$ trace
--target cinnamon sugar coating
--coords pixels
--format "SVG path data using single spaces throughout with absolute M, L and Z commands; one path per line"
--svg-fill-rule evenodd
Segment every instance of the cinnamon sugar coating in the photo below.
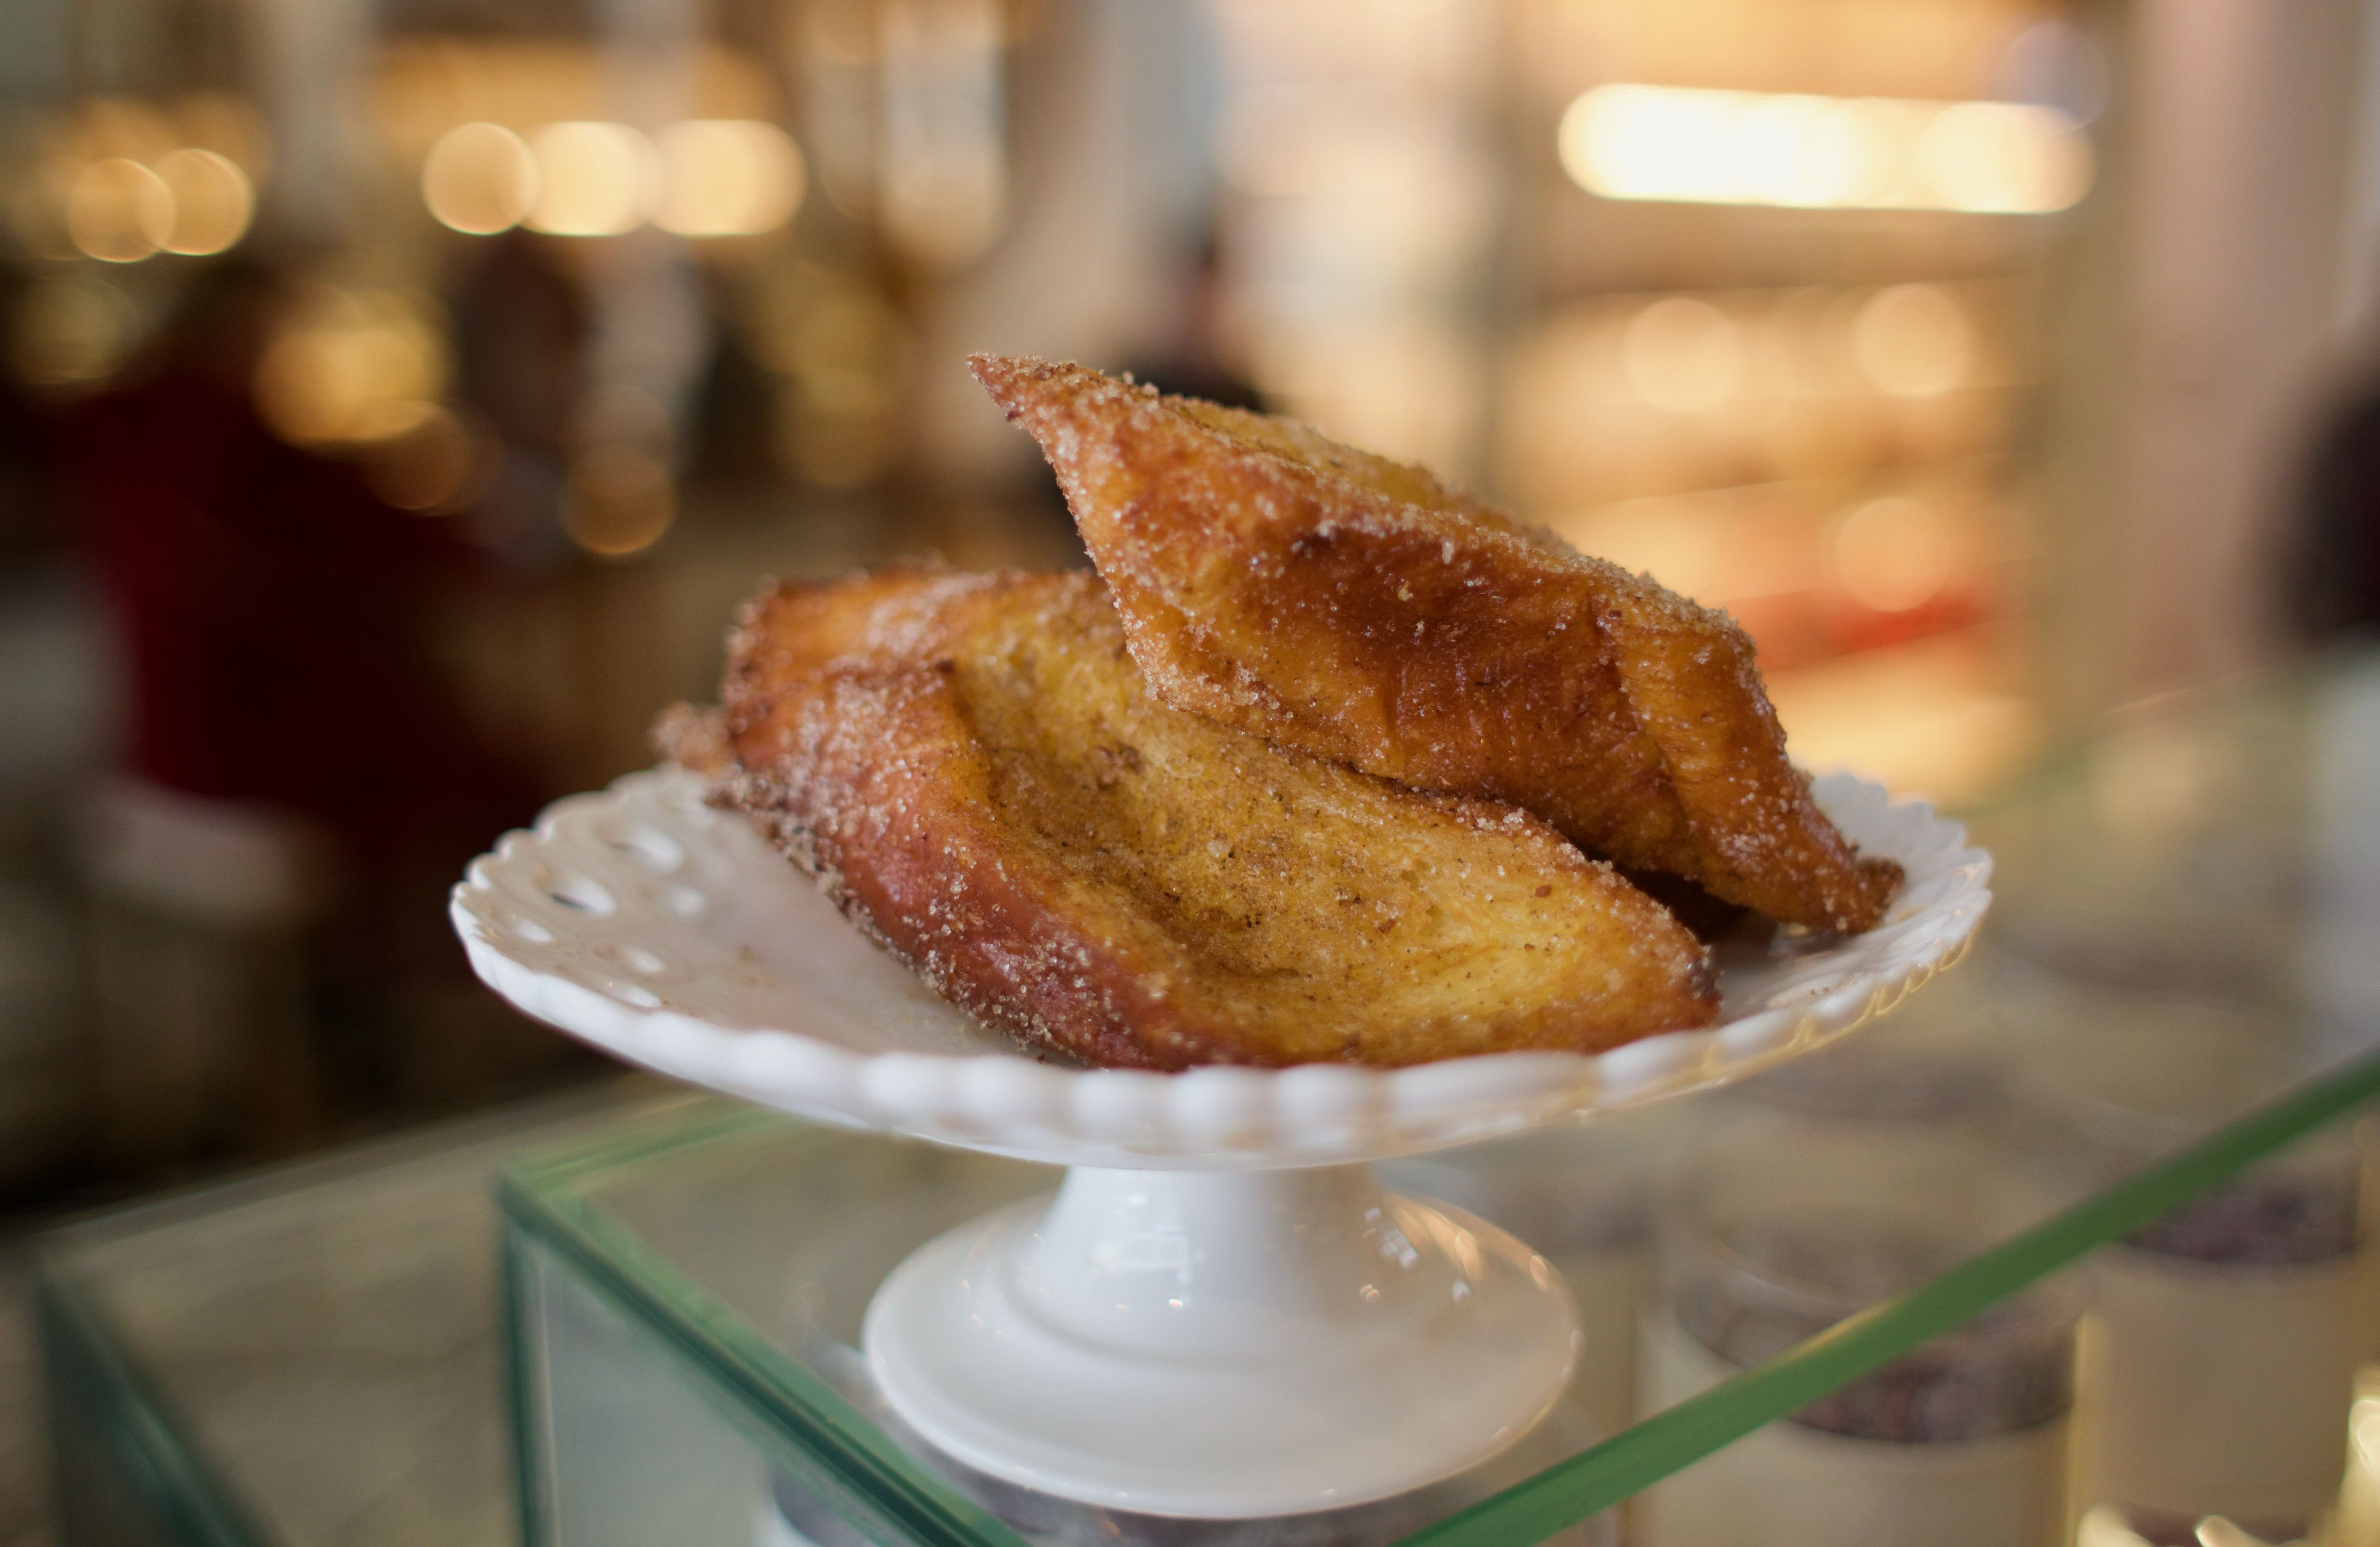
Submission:
M 849 915 L 971 1013 L 1041 1045 L 1101 1065 L 1172 1068 L 1214 1062 L 1279 1065 L 1335 1060 L 1392 1065 L 1518 1048 L 1591 1051 L 1714 1019 L 1718 1001 L 1706 952 L 1663 909 L 1524 811 L 1475 799 L 1421 794 L 1164 706 L 1148 691 L 1104 588 L 1091 576 L 965 575 L 914 566 L 764 593 L 731 636 L 723 724 L 734 759 L 718 786 L 823 883 Z
M 1732 621 L 1441 485 L 1426 471 L 1338 445 L 1294 421 L 1160 395 L 1073 365 L 978 354 L 969 364 L 991 396 L 1037 439 L 1057 474 L 1093 560 L 1115 597 L 1134 654 L 1157 695 L 1173 706 L 1404 784 L 1517 804 L 1622 868 L 1685 876 L 1719 898 L 1811 927 L 1860 932 L 1879 922 L 1901 878 L 1892 860 L 1862 858 L 1814 802 L 1760 682 L 1750 640 Z

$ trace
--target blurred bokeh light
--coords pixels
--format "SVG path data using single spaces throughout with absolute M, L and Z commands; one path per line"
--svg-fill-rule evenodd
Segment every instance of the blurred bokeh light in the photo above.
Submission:
M 582 455 L 570 467 L 570 495 L 565 519 L 571 537 L 589 553 L 606 558 L 623 558 L 650 546 L 667 530 L 674 516 L 674 500 L 668 469 L 655 456 L 631 446 L 601 445 Z
M 653 221 L 662 229 L 686 238 L 747 236 L 774 230 L 791 219 L 802 201 L 806 176 L 800 152 L 789 135 L 774 125 L 750 120 L 694 120 L 669 125 L 658 137 L 662 189 Z
M 144 260 L 164 249 L 176 226 L 176 201 L 171 189 L 155 171 L 128 157 L 112 157 L 85 164 L 75 175 L 66 200 L 65 225 L 77 249 L 85 255 L 106 262 L 128 263 Z
M 156 164 L 153 171 L 171 197 L 173 213 L 162 249 L 182 256 L 209 256 L 228 250 L 247 234 L 254 211 L 254 191 L 245 173 L 232 159 L 210 150 L 184 146 L 164 154 Z
M 2075 125 L 2052 109 L 2004 102 L 1935 103 L 1775 94 L 1652 85 L 1616 84 L 1594 88 L 1572 102 L 1561 119 L 1559 142 L 1563 165 L 1580 186 L 1605 198 L 1829 208 L 1927 209 L 1974 213 L 2038 213 L 2069 208 L 2088 189 L 2090 149 Z
M 616 236 L 634 229 L 647 218 L 658 192 L 660 159 L 650 141 L 627 125 L 595 121 L 552 123 L 537 129 L 528 140 L 535 168 L 534 189 L 524 222 L 532 229 L 552 235 L 577 237 Z
M 423 164 L 421 180 L 424 201 L 435 219 L 451 229 L 472 235 L 492 235 L 516 226 L 528 216 L 538 194 L 537 162 L 521 138 L 501 125 L 475 122 L 457 126 L 438 139 Z
M 258 406 L 268 423 L 286 439 L 301 445 L 375 441 L 404 434 L 419 425 L 443 389 L 448 370 L 446 344 L 420 299 L 384 290 L 352 291 L 324 285 L 285 319 L 259 362 L 255 386 Z

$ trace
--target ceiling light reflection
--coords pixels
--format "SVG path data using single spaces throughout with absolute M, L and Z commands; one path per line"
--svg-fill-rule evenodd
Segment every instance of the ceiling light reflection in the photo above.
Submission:
M 1977 102 L 1946 106 L 1928 122 L 1916 146 L 1917 162 L 1927 187 L 1928 201 L 1938 207 L 1981 213 L 2036 213 L 2070 207 L 2086 191 L 2092 172 L 2088 143 L 2067 118 L 2051 109 L 2029 104 Z
M 531 229 L 556 236 L 594 237 L 622 235 L 642 224 L 652 205 L 658 177 L 658 153 L 650 141 L 626 124 L 580 121 L 551 124 L 539 129 L 528 143 L 535 163 L 536 185 L 525 222 Z
M 1775 94 L 1615 83 L 1593 89 L 1572 102 L 1560 123 L 1557 144 L 1565 171 L 1580 186 L 1605 198 L 1818 208 L 1900 208 L 2010 213 L 2045 213 L 2069 207 L 2086 192 L 2093 170 L 2089 144 L 2073 122 L 2052 109 L 2023 104 L 1980 102 L 1952 104 Z
M 662 228 L 690 238 L 755 235 L 783 225 L 798 209 L 805 192 L 805 167 L 799 149 L 790 136 L 775 125 L 755 120 L 695 120 L 671 125 L 657 137 L 664 189 L 653 219 Z
M 173 213 L 163 250 L 180 255 L 207 256 L 228 250 L 247 233 L 255 208 L 254 190 L 246 174 L 228 157 L 209 150 L 182 147 L 157 160 L 153 171 L 170 193 Z
M 176 210 L 173 193 L 155 171 L 128 157 L 113 157 L 83 166 L 70 183 L 65 213 L 66 228 L 77 250 L 102 262 L 124 263 L 141 261 L 163 250 L 173 234 Z
M 527 217 L 537 194 L 537 165 L 526 142 L 511 130 L 492 123 L 473 122 L 450 129 L 434 143 L 424 163 L 421 180 L 424 201 L 434 218 L 453 230 L 474 235 L 490 235 L 512 228 Z

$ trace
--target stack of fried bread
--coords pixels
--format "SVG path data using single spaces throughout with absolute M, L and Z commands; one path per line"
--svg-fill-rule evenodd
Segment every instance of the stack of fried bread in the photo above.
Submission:
M 970 575 L 916 566 L 763 593 L 733 632 L 722 713 L 679 723 L 674 755 L 713 774 L 720 800 L 746 810 L 870 933 L 967 1010 L 1045 1050 L 1101 1065 L 1149 1067 L 1350 1061 L 1391 1065 L 1516 1049 L 1593 1051 L 1713 1020 L 1719 1007 L 1708 950 L 1682 921 L 1732 904 L 1811 928 L 1858 931 L 1878 922 L 1900 878 L 1891 861 L 1862 858 L 1818 810 L 1786 755 L 1745 638 L 1730 622 L 1444 489 L 1424 472 L 1337 445 L 1296 423 L 1161 396 L 1078 367 L 978 356 L 976 374 L 1050 458 L 1100 575 Z

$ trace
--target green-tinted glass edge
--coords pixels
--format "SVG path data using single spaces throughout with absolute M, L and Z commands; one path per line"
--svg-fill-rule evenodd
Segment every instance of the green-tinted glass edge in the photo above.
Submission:
M 545 1547 L 556 1539 L 545 1398 L 540 1379 L 545 1358 L 543 1333 L 537 1315 L 534 1270 L 516 1228 L 506 1222 L 500 1224 L 501 1313 L 504 1334 L 504 1373 L 509 1399 L 507 1415 L 516 1488 L 516 1503 L 522 1547 Z
M 1395 1547 L 1506 1547 L 1536 1541 L 1617 1504 L 1768 1422 L 1780 1419 L 1929 1338 L 1951 1330 L 2008 1296 L 2169 1211 L 2261 1158 L 2380 1094 L 2380 1053 L 2363 1056 L 2235 1121 L 2205 1139 L 1945 1272 L 1907 1294 L 1858 1314 L 1775 1358 L 1633 1425 L 1612 1438 L 1405 1539 Z
M 1627 1498 L 1770 1421 L 1779 1419 L 2128 1232 L 2380 1093 L 2380 1052 L 2338 1067 L 2218 1130 L 2204 1140 L 1891 1300 L 1401 1541 L 1396 1547 L 1507 1547 L 1540 1540 Z M 697 1111 L 679 1123 L 532 1158 L 506 1178 L 528 1202 L 580 1236 L 568 1246 L 573 1261 L 629 1291 L 630 1303 L 665 1325 L 681 1346 L 708 1366 L 712 1338 L 734 1337 L 747 1362 L 766 1370 L 821 1412 L 832 1412 L 845 1443 L 857 1434 L 875 1460 L 974 1515 L 1003 1543 L 1016 1541 L 1004 1526 L 952 1495 L 869 1422 L 676 1271 L 579 1192 L 622 1164 L 775 1126 L 784 1120 L 763 1110 Z M 645 1293 L 633 1280 L 649 1275 L 659 1292 Z
M 638 1154 L 659 1153 L 775 1119 L 764 1113 L 695 1121 L 631 1149 L 601 1147 L 509 1170 L 498 1182 L 498 1202 L 509 1224 L 566 1260 L 589 1286 L 657 1334 L 700 1375 L 771 1420 L 777 1444 L 808 1463 L 810 1482 L 909 1541 L 930 1547 L 1028 1547 L 1014 1530 L 923 1467 L 873 1422 L 642 1242 L 632 1231 L 578 1195 L 573 1183 Z M 523 1457 L 524 1481 L 535 1460 Z
M 188 1428 L 170 1416 L 164 1402 L 129 1363 L 100 1310 L 73 1290 L 60 1265 L 45 1251 L 38 1260 L 32 1291 L 42 1355 L 54 1385 L 76 1381 L 95 1394 L 94 1417 L 101 1426 L 100 1441 L 122 1474 L 175 1539 L 196 1547 L 266 1547 L 273 1539 L 246 1511 L 212 1465 L 183 1440 Z

